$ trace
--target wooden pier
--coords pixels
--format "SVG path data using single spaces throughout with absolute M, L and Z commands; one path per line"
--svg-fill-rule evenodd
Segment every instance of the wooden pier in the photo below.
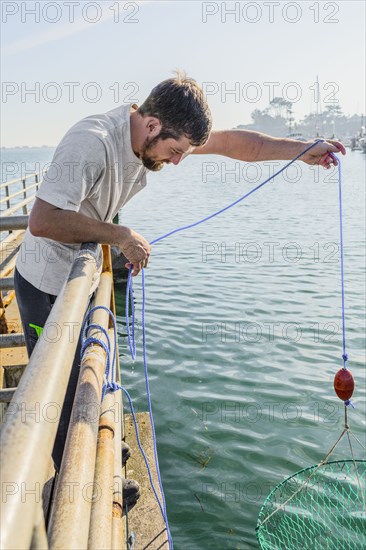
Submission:
M 1 461 L 1 550 L 55 549 L 130 550 L 132 541 L 134 550 L 169 548 L 165 524 L 151 487 L 146 467 L 137 444 L 131 414 L 123 414 L 122 391 L 107 393 L 101 403 L 102 388 L 105 380 L 106 354 L 101 345 L 91 344 L 84 354 L 60 473 L 54 471 L 51 455 L 59 421 L 49 422 L 44 412 L 52 407 L 61 410 L 77 342 L 70 342 L 65 330 L 55 344 L 40 337 L 29 361 L 14 290 L 13 275 L 16 257 L 28 222 L 28 215 L 41 179 L 41 173 L 1 185 L 3 208 L 0 229 L 2 233 L 0 265 L 1 278 L 0 297 L 0 363 Z M 83 245 L 74 263 L 68 280 L 57 299 L 46 324 L 75 322 L 81 330 L 100 246 L 90 243 Z M 113 271 L 110 248 L 103 245 L 103 268 L 100 282 L 92 304 L 108 307 L 115 314 Z M 149 462 L 155 486 L 159 493 L 152 443 L 151 424 L 147 413 L 138 413 L 140 438 Z M 135 507 L 123 516 L 122 477 L 132 478 L 140 484 L 141 496 Z M 104 327 L 113 342 L 113 325 L 106 311 L 99 309 L 92 314 L 91 322 Z M 126 466 L 122 468 L 122 439 L 130 445 L 132 452 Z M 92 404 L 98 407 L 99 415 L 85 415 L 85 406 Z M 88 333 L 106 342 L 105 336 L 94 329 Z M 118 352 L 115 382 L 121 383 Z

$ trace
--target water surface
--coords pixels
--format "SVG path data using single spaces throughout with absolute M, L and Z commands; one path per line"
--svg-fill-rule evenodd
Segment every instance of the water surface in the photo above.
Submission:
M 147 305 L 146 310 L 148 361 L 160 464 L 172 534 L 176 550 L 258 549 L 254 531 L 260 506 L 271 489 L 284 478 L 323 459 L 342 431 L 343 406 L 333 392 L 333 376 L 342 363 L 341 312 L 337 172 L 314 169 L 298 162 L 297 167 L 289 170 L 233 209 L 199 227 L 171 237 L 155 245 L 146 274 Z M 148 178 L 148 186 L 123 209 L 120 223 L 128 225 L 151 240 L 175 228 L 197 220 L 225 206 L 268 177 L 277 166 L 272 163 L 253 166 L 217 157 L 191 157 L 177 167 L 170 166 Z M 365 444 L 365 415 L 364 316 L 365 154 L 348 152 L 343 165 L 346 313 L 349 366 L 356 378 L 355 409 L 350 411 L 350 427 Z M 147 410 L 141 356 L 141 324 L 137 326 L 139 359 L 133 364 L 128 355 L 124 321 L 123 288 L 117 289 L 119 340 L 123 382 L 132 394 L 137 411 Z M 29 170 L 52 159 L 52 150 L 3 150 L 3 161 L 26 162 Z M 141 319 L 141 277 L 135 279 L 136 314 Z M 349 448 L 343 443 L 334 453 L 333 459 L 350 458 Z M 355 456 L 362 458 L 361 448 L 355 446 Z

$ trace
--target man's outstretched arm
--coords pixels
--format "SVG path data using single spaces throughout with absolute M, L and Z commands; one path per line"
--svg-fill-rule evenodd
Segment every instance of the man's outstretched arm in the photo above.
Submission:
M 278 138 L 257 132 L 244 130 L 224 130 L 222 131 L 212 131 L 206 144 L 194 149 L 193 154 L 216 154 L 226 156 L 238 160 L 249 162 L 257 162 L 269 160 L 290 160 L 298 155 L 310 145 L 315 140 L 305 141 L 301 141 L 285 138 Z M 319 143 L 299 159 L 311 165 L 318 164 L 326 168 L 336 163 L 330 153 L 346 153 L 344 146 L 338 141 L 329 140 L 324 142 Z

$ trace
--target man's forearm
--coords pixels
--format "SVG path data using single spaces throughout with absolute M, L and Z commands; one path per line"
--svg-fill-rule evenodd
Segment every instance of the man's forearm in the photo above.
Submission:
M 48 238 L 59 242 L 71 244 L 71 243 L 94 242 L 105 244 L 117 245 L 124 254 L 128 261 L 126 267 L 133 267 L 132 276 L 137 275 L 142 268 L 147 266 L 151 250 L 151 246 L 145 238 L 130 228 L 93 219 L 80 213 L 60 209 L 36 197 L 29 219 L 29 230 L 35 236 Z
M 308 164 L 312 165 L 316 164 L 328 169 L 332 164 L 337 165 L 338 161 L 334 155 L 338 153 L 346 154 L 345 148 L 340 142 L 333 140 L 324 141 L 317 143 L 315 141 L 301 141 L 285 138 L 278 138 L 257 132 L 242 130 L 225 130 L 223 131 L 212 131 L 206 145 L 197 147 L 193 150 L 193 154 L 211 154 L 222 155 L 237 160 L 248 162 L 254 162 L 276 160 L 291 160 L 299 155 L 309 148 L 308 152 L 300 157 L 300 160 Z
M 121 244 L 123 237 L 128 238 L 129 229 L 121 226 L 96 220 L 77 212 L 59 209 L 37 199 L 37 200 L 31 212 L 29 223 L 29 229 L 33 235 L 45 237 L 59 242 L 68 243 L 96 242 L 103 244 L 112 244 L 116 245 Z
M 309 142 L 283 138 L 278 138 L 257 132 L 242 130 L 226 130 L 223 143 L 226 143 L 226 150 L 223 154 L 231 158 L 248 162 L 256 162 L 268 160 L 289 160 L 295 157 L 303 151 Z

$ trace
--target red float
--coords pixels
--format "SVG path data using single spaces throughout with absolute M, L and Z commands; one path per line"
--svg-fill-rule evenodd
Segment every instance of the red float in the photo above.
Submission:
M 350 399 L 353 393 L 354 389 L 354 379 L 351 371 L 341 368 L 336 374 L 334 380 L 334 388 L 337 395 L 341 400 L 346 401 Z

